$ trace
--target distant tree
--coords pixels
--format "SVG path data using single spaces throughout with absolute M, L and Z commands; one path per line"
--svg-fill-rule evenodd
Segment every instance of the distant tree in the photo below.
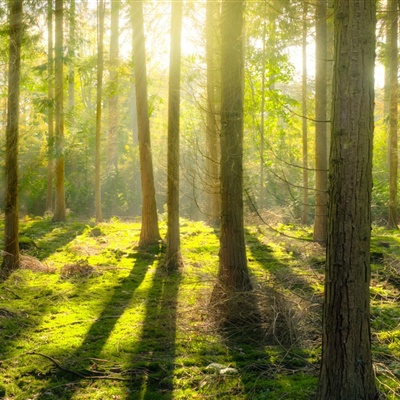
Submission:
M 327 0 L 317 0 L 315 9 L 316 31 L 316 40 L 315 55 L 316 59 L 315 82 L 315 116 L 316 120 L 315 131 L 315 162 L 316 176 L 315 209 L 313 233 L 313 240 L 322 244 L 326 245 L 327 229 L 328 183 L 328 147 L 327 130 L 328 126 L 327 119 L 327 60 L 328 56 L 327 49 Z
M 47 178 L 46 211 L 53 211 L 53 196 L 54 154 L 54 63 L 53 32 L 53 0 L 48 0 L 47 15 L 48 41 L 47 51 L 48 63 L 47 67 L 48 73 L 47 91 L 48 99 L 48 105 L 47 109 L 48 115 L 48 153 Z
M 55 153 L 56 165 L 55 169 L 56 187 L 56 197 L 54 215 L 52 220 L 56 222 L 65 221 L 66 217 L 65 190 L 65 180 L 64 176 L 65 172 L 64 145 L 64 131 L 63 82 L 64 82 L 63 71 L 63 0 L 56 0 L 55 17 Z
M 109 106 L 108 111 L 108 162 L 109 168 L 113 169 L 116 173 L 118 170 L 118 153 L 117 149 L 118 133 L 118 83 L 119 46 L 119 24 L 120 0 L 113 0 L 111 3 L 111 17 L 110 48 L 109 57 L 110 55 L 109 72 L 109 82 L 110 80 L 108 102 Z
M 221 224 L 218 279 L 218 285 L 226 291 L 237 291 L 242 292 L 250 290 L 252 286 L 250 280 L 247 263 L 244 235 L 243 208 L 243 95 L 243 66 L 244 62 L 243 47 L 243 14 L 244 2 L 235 0 L 224 0 L 222 4 L 221 19 Z
M 101 148 L 102 106 L 103 80 L 104 58 L 104 44 L 103 46 L 104 38 L 104 24 L 105 4 L 104 0 L 98 0 L 98 31 L 97 54 L 97 86 L 96 109 L 96 126 L 95 149 L 95 202 L 96 218 L 97 222 L 102 222 L 101 181 Z
M 19 268 L 20 259 L 18 237 L 19 233 L 18 206 L 18 147 L 19 125 L 19 111 L 20 107 L 19 103 L 20 87 L 21 45 L 22 29 L 22 12 L 23 0 L 14 0 L 9 2 L 10 7 L 9 22 L 9 53 L 8 86 L 7 121 L 6 130 L 6 152 L 5 157 L 6 179 L 5 214 L 5 241 L 3 262 L 1 268 L 2 274 L 7 275 L 12 271 Z
M 179 167 L 180 155 L 179 151 L 180 111 L 180 88 L 181 66 L 181 43 L 182 15 L 183 1 L 172 1 L 171 14 L 171 40 L 170 59 L 169 82 L 168 131 L 168 156 L 167 179 L 168 188 L 167 199 L 167 233 L 166 266 L 170 272 L 179 268 L 182 262 L 180 250 L 179 208 Z
M 213 0 L 207 0 L 206 7 L 206 51 L 207 73 L 207 108 L 206 131 L 206 179 L 207 205 L 207 213 L 211 224 L 215 225 L 219 225 L 220 209 L 219 167 L 219 129 L 220 131 L 218 103 L 216 92 L 217 81 L 216 77 L 217 67 L 217 52 L 215 40 L 216 23 L 215 22 L 218 11 L 217 3 Z
M 307 42 L 307 22 L 308 2 L 307 0 L 303 0 L 302 32 L 302 116 L 303 114 L 302 123 L 302 145 L 303 167 L 302 171 L 303 185 L 302 215 L 301 220 L 302 224 L 307 225 L 309 218 L 309 196 L 308 187 L 309 183 L 308 172 L 308 141 L 307 108 Z
M 388 16 L 388 49 L 387 53 L 388 59 L 387 63 L 388 67 L 389 93 L 388 92 L 389 108 L 389 171 L 389 202 L 388 225 L 388 229 L 398 229 L 398 203 L 397 199 L 398 181 L 398 0 L 388 0 L 389 9 Z
M 321 400 L 332 399 L 361 399 L 370 400 L 378 398 L 378 393 L 374 379 L 371 352 L 369 292 L 370 274 L 371 197 L 372 185 L 372 147 L 374 120 L 374 71 L 376 4 L 374 0 L 358 1 L 334 0 L 335 41 L 332 131 L 330 163 L 329 219 L 323 319 L 322 359 L 317 399 Z
M 69 33 L 68 56 L 69 65 L 68 72 L 68 112 L 71 112 L 73 110 L 75 103 L 75 70 L 74 66 L 75 60 L 75 47 L 76 43 L 75 36 L 75 29 L 76 25 L 75 18 L 75 12 L 76 8 L 75 4 L 75 0 L 70 0 L 69 17 Z
M 143 12 L 143 1 L 131 2 L 132 10 L 131 8 L 133 35 L 134 73 L 135 78 L 136 110 L 138 129 L 138 135 L 141 171 L 142 195 L 142 223 L 139 246 L 155 244 L 160 240 L 158 224 L 158 217 L 156 204 L 151 144 L 148 104 L 147 83 L 146 59 Z

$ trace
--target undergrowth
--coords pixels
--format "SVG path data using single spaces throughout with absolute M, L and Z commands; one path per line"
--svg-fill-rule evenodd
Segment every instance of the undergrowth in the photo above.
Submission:
M 181 221 L 183 269 L 169 276 L 163 267 L 163 243 L 144 249 L 138 248 L 140 223 L 114 220 L 96 225 L 93 221 L 72 221 L 56 224 L 47 219 L 26 219 L 21 222 L 21 237 L 24 244 L 22 268 L 0 284 L 0 399 L 207 399 L 313 399 L 317 387 L 321 339 L 321 315 L 323 288 L 324 249 L 309 241 L 299 241 L 288 236 L 310 236 L 310 232 L 297 230 L 294 226 L 278 226 L 285 235 L 259 227 L 247 227 L 246 234 L 249 266 L 251 271 L 254 291 L 249 301 L 259 317 L 252 322 L 243 314 L 244 325 L 239 322 L 231 326 L 221 326 L 213 313 L 209 300 L 216 281 L 218 258 L 218 232 L 201 222 Z M 372 272 L 371 295 L 374 365 L 380 390 L 390 399 L 399 398 L 400 374 L 400 238 L 397 233 L 375 229 L 372 243 Z M 165 237 L 165 225 L 161 224 L 162 234 Z

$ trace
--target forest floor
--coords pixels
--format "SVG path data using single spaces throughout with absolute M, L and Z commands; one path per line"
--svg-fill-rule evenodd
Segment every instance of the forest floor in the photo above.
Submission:
M 23 253 L 23 267 L 0 284 L 0 399 L 209 399 L 313 399 L 316 391 L 321 347 L 321 313 L 323 294 L 324 249 L 310 241 L 311 231 L 281 224 L 273 231 L 258 226 L 247 226 L 246 233 L 248 259 L 254 287 L 254 302 L 261 317 L 257 327 L 247 326 L 242 330 L 234 326 L 221 328 L 214 316 L 209 300 L 216 281 L 218 258 L 218 232 L 204 223 L 181 220 L 183 269 L 169 276 L 163 267 L 163 244 L 142 250 L 137 247 L 140 230 L 140 223 L 115 219 L 97 225 L 92 221 L 70 221 L 53 225 L 50 219 L 26 218 L 20 222 L 20 241 Z M 374 367 L 379 388 L 388 399 L 400 399 L 400 233 L 374 227 L 371 252 L 372 267 L 371 302 Z M 165 223 L 161 222 L 161 231 L 165 237 Z

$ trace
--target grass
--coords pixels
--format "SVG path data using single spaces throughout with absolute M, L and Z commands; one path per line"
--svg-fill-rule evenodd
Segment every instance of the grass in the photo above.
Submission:
M 184 269 L 169 277 L 162 267 L 163 244 L 145 249 L 137 248 L 141 226 L 136 222 L 123 222 L 116 219 L 97 225 L 92 221 L 71 221 L 53 225 L 50 220 L 25 218 L 21 223 L 25 260 L 24 267 L 0 284 L 0 399 L 208 399 L 310 399 L 314 397 L 317 385 L 321 343 L 320 318 L 323 293 L 323 249 L 309 241 L 299 241 L 259 227 L 246 227 L 249 265 L 255 289 L 254 301 L 262 317 L 262 334 L 257 338 L 228 330 L 222 331 L 210 316 L 209 301 L 216 279 L 219 243 L 216 231 L 203 223 L 183 220 L 181 226 Z M 375 228 L 371 248 L 376 257 L 372 266 L 371 300 L 374 362 L 378 384 L 389 400 L 399 398 L 400 372 L 400 236 L 396 233 Z M 310 235 L 294 227 L 281 225 L 279 229 L 290 236 Z M 162 234 L 165 235 L 165 225 L 161 224 Z

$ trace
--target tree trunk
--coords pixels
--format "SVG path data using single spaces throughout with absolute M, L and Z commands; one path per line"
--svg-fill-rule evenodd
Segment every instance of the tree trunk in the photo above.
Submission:
M 397 197 L 397 192 L 398 186 L 397 182 L 398 176 L 398 134 L 397 130 L 398 118 L 398 15 L 397 0 L 388 0 L 389 8 L 389 40 L 388 47 L 389 97 L 389 184 L 389 202 L 388 225 L 388 229 L 398 229 Z
M 181 41 L 182 19 L 182 1 L 172 1 L 171 18 L 171 43 L 170 60 L 169 83 L 168 133 L 168 176 L 167 181 L 168 190 L 167 201 L 167 224 L 168 226 L 167 233 L 166 265 L 169 271 L 177 270 L 182 263 L 180 251 L 179 207 L 179 151 L 180 87 L 181 63 Z
M 56 222 L 65 221 L 66 217 L 64 170 L 64 130 L 63 97 L 63 11 L 63 0 L 56 0 L 55 17 L 55 103 L 55 148 L 56 168 L 55 172 L 56 178 L 56 194 L 55 209 L 53 219 Z
M 133 44 L 136 103 L 136 108 L 135 112 L 137 116 L 138 134 L 140 161 L 142 192 L 142 224 L 139 245 L 144 246 L 158 243 L 160 239 L 155 193 L 150 130 L 148 105 L 147 82 L 146 59 L 143 12 L 143 1 L 131 2 L 132 10 Z
M 117 150 L 118 144 L 118 77 L 119 51 L 119 22 L 120 0 L 113 0 L 111 3 L 111 23 L 110 46 L 110 66 L 109 71 L 110 89 L 110 93 L 108 101 L 109 105 L 108 136 L 108 162 L 109 168 L 112 168 L 116 173 L 118 170 L 118 154 Z
M 315 165 L 316 173 L 315 212 L 314 219 L 313 240 L 324 245 L 326 244 L 327 231 L 328 183 L 328 169 L 327 120 L 327 24 L 326 20 L 327 16 L 327 0 L 317 0 L 316 5 L 316 59 L 315 84 L 315 113 L 316 117 L 315 134 Z
M 218 12 L 216 5 L 215 0 L 207 0 L 206 7 L 206 50 L 207 72 L 207 110 L 206 133 L 206 183 L 207 181 L 206 193 L 208 193 L 207 200 L 207 212 L 211 225 L 219 225 L 220 217 L 220 196 L 219 173 L 219 128 L 219 118 L 216 103 L 216 83 L 215 71 L 217 70 L 215 38 L 215 17 Z
M 244 235 L 243 208 L 243 123 L 243 66 L 244 62 L 243 53 L 243 1 L 226 0 L 222 2 L 221 27 L 221 225 L 218 280 L 221 287 L 227 291 L 247 291 L 251 289 L 251 284 L 248 271 Z
M 323 322 L 322 360 L 317 399 L 374 400 L 378 394 L 374 379 L 371 353 L 369 291 L 370 273 L 370 252 L 372 169 L 373 114 L 374 102 L 374 69 L 376 4 L 374 0 L 360 1 L 336 0 L 334 4 L 335 32 L 335 57 L 331 151 L 330 160 L 330 192 L 325 291 Z
M 97 48 L 98 52 L 97 59 L 97 89 L 96 112 L 96 127 L 95 150 L 95 199 L 96 221 L 101 223 L 102 219 L 102 211 L 101 188 L 101 135 L 102 109 L 103 75 L 104 58 L 103 53 L 104 29 L 104 24 L 105 4 L 104 0 L 99 0 L 98 5 L 98 39 Z
M 72 112 L 74 107 L 75 101 L 75 83 L 74 85 L 75 76 L 74 68 L 75 56 L 75 0 L 70 0 L 70 7 L 69 24 L 70 22 L 69 31 L 69 35 L 68 58 L 69 63 L 68 80 L 68 112 Z
M 309 205 L 308 180 L 308 138 L 307 115 L 307 1 L 303 0 L 302 43 L 302 116 L 303 114 L 302 123 L 302 143 L 303 167 L 302 171 L 303 189 L 303 199 L 301 223 L 304 225 L 308 224 Z
M 5 157 L 6 179 L 5 214 L 5 235 L 4 255 L 1 271 L 6 277 L 12 271 L 19 268 L 20 259 L 18 238 L 19 232 L 18 207 L 18 147 L 19 125 L 19 109 L 21 50 L 22 24 L 22 0 L 15 0 L 10 2 L 9 27 L 10 25 L 9 46 L 8 92 L 7 120 L 6 133 L 6 152 Z
M 47 81 L 48 89 L 48 148 L 47 183 L 46 206 L 46 211 L 53 211 L 53 190 L 54 146 L 54 63 L 53 56 L 54 52 L 53 45 L 53 0 L 48 0 L 47 22 L 48 30 L 48 83 Z

